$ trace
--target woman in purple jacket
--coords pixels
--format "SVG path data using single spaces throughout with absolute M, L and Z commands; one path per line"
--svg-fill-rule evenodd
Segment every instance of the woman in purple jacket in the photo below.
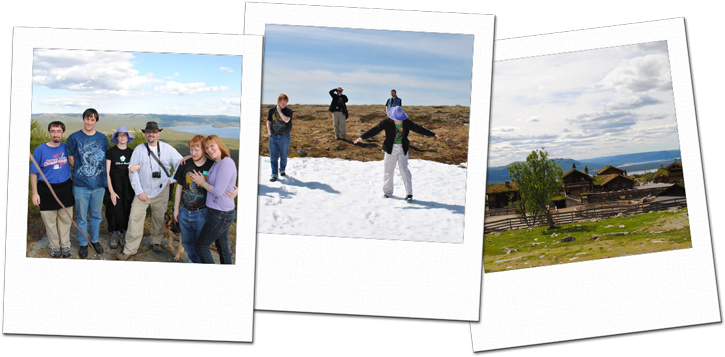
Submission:
M 210 169 L 206 178 L 203 174 L 195 171 L 190 174 L 190 178 L 197 184 L 202 186 L 207 192 L 206 205 L 208 209 L 206 220 L 195 244 L 196 251 L 200 258 L 202 263 L 214 264 L 214 260 L 209 248 L 210 244 L 214 242 L 220 257 L 221 264 L 232 264 L 231 254 L 228 242 L 228 236 L 229 228 L 235 218 L 235 201 L 227 195 L 227 191 L 233 191 L 235 186 L 237 171 L 234 161 L 230 157 L 230 151 L 217 135 L 210 135 L 203 142 L 206 154 L 214 163 Z

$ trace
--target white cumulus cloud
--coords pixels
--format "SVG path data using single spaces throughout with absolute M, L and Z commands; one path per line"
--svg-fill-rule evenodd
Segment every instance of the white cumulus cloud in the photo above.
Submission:
M 135 58 L 132 53 L 120 52 L 71 50 L 35 50 L 33 62 L 33 84 L 53 89 L 63 89 L 77 92 L 126 94 L 132 90 L 163 81 L 154 77 L 153 73 L 148 73 L 141 75 L 139 71 L 134 69 L 131 61 Z
M 231 73 L 232 73 L 236 72 L 232 69 L 228 67 L 220 67 L 219 70 Z
M 620 92 L 629 93 L 672 90 L 672 86 L 668 56 L 662 53 L 658 53 L 629 59 L 622 60 L 615 69 L 608 73 L 598 84 L 607 87 L 613 88 Z

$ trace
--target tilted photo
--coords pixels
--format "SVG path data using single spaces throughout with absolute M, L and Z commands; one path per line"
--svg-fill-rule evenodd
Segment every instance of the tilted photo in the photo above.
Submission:
M 265 32 L 264 72 L 260 128 L 260 147 L 258 229 L 260 233 L 463 243 L 473 56 L 473 35 L 279 25 L 266 24 Z
M 45 49 L 35 49 L 33 55 L 33 89 L 31 126 L 27 235 L 27 256 L 37 258 L 106 259 L 141 261 L 233 264 L 235 260 L 237 173 L 238 166 L 242 56 L 236 56 Z
M 484 252 L 485 273 L 626 256 L 692 247 L 683 172 L 688 163 L 682 161 L 671 79 L 667 41 L 648 43 L 501 61 L 494 65 L 494 89 L 490 131 Z

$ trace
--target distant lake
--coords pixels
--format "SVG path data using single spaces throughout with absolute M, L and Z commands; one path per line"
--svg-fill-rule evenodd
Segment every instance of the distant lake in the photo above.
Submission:
M 169 127 L 172 129 L 184 132 L 199 134 L 204 135 L 211 135 L 213 134 L 223 138 L 228 138 L 239 139 L 240 128 L 236 127 L 216 128 L 211 125 L 204 125 L 200 126 L 187 126 Z

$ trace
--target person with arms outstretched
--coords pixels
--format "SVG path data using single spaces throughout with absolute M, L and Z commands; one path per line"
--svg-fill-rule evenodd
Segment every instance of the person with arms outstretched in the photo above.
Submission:
M 408 152 L 410 143 L 407 137 L 411 130 L 422 135 L 429 136 L 433 136 L 437 139 L 440 139 L 438 135 L 411 121 L 400 106 L 393 106 L 387 112 L 388 118 L 384 119 L 377 125 L 364 133 L 354 141 L 354 144 L 374 136 L 384 130 L 386 136 L 382 146 L 385 153 L 384 160 L 384 182 L 383 187 L 384 197 L 388 198 L 392 196 L 394 188 L 394 172 L 396 163 L 398 164 L 399 170 L 403 180 L 406 191 L 406 200 L 412 200 L 413 196 L 412 183 L 412 175 L 408 167 Z

